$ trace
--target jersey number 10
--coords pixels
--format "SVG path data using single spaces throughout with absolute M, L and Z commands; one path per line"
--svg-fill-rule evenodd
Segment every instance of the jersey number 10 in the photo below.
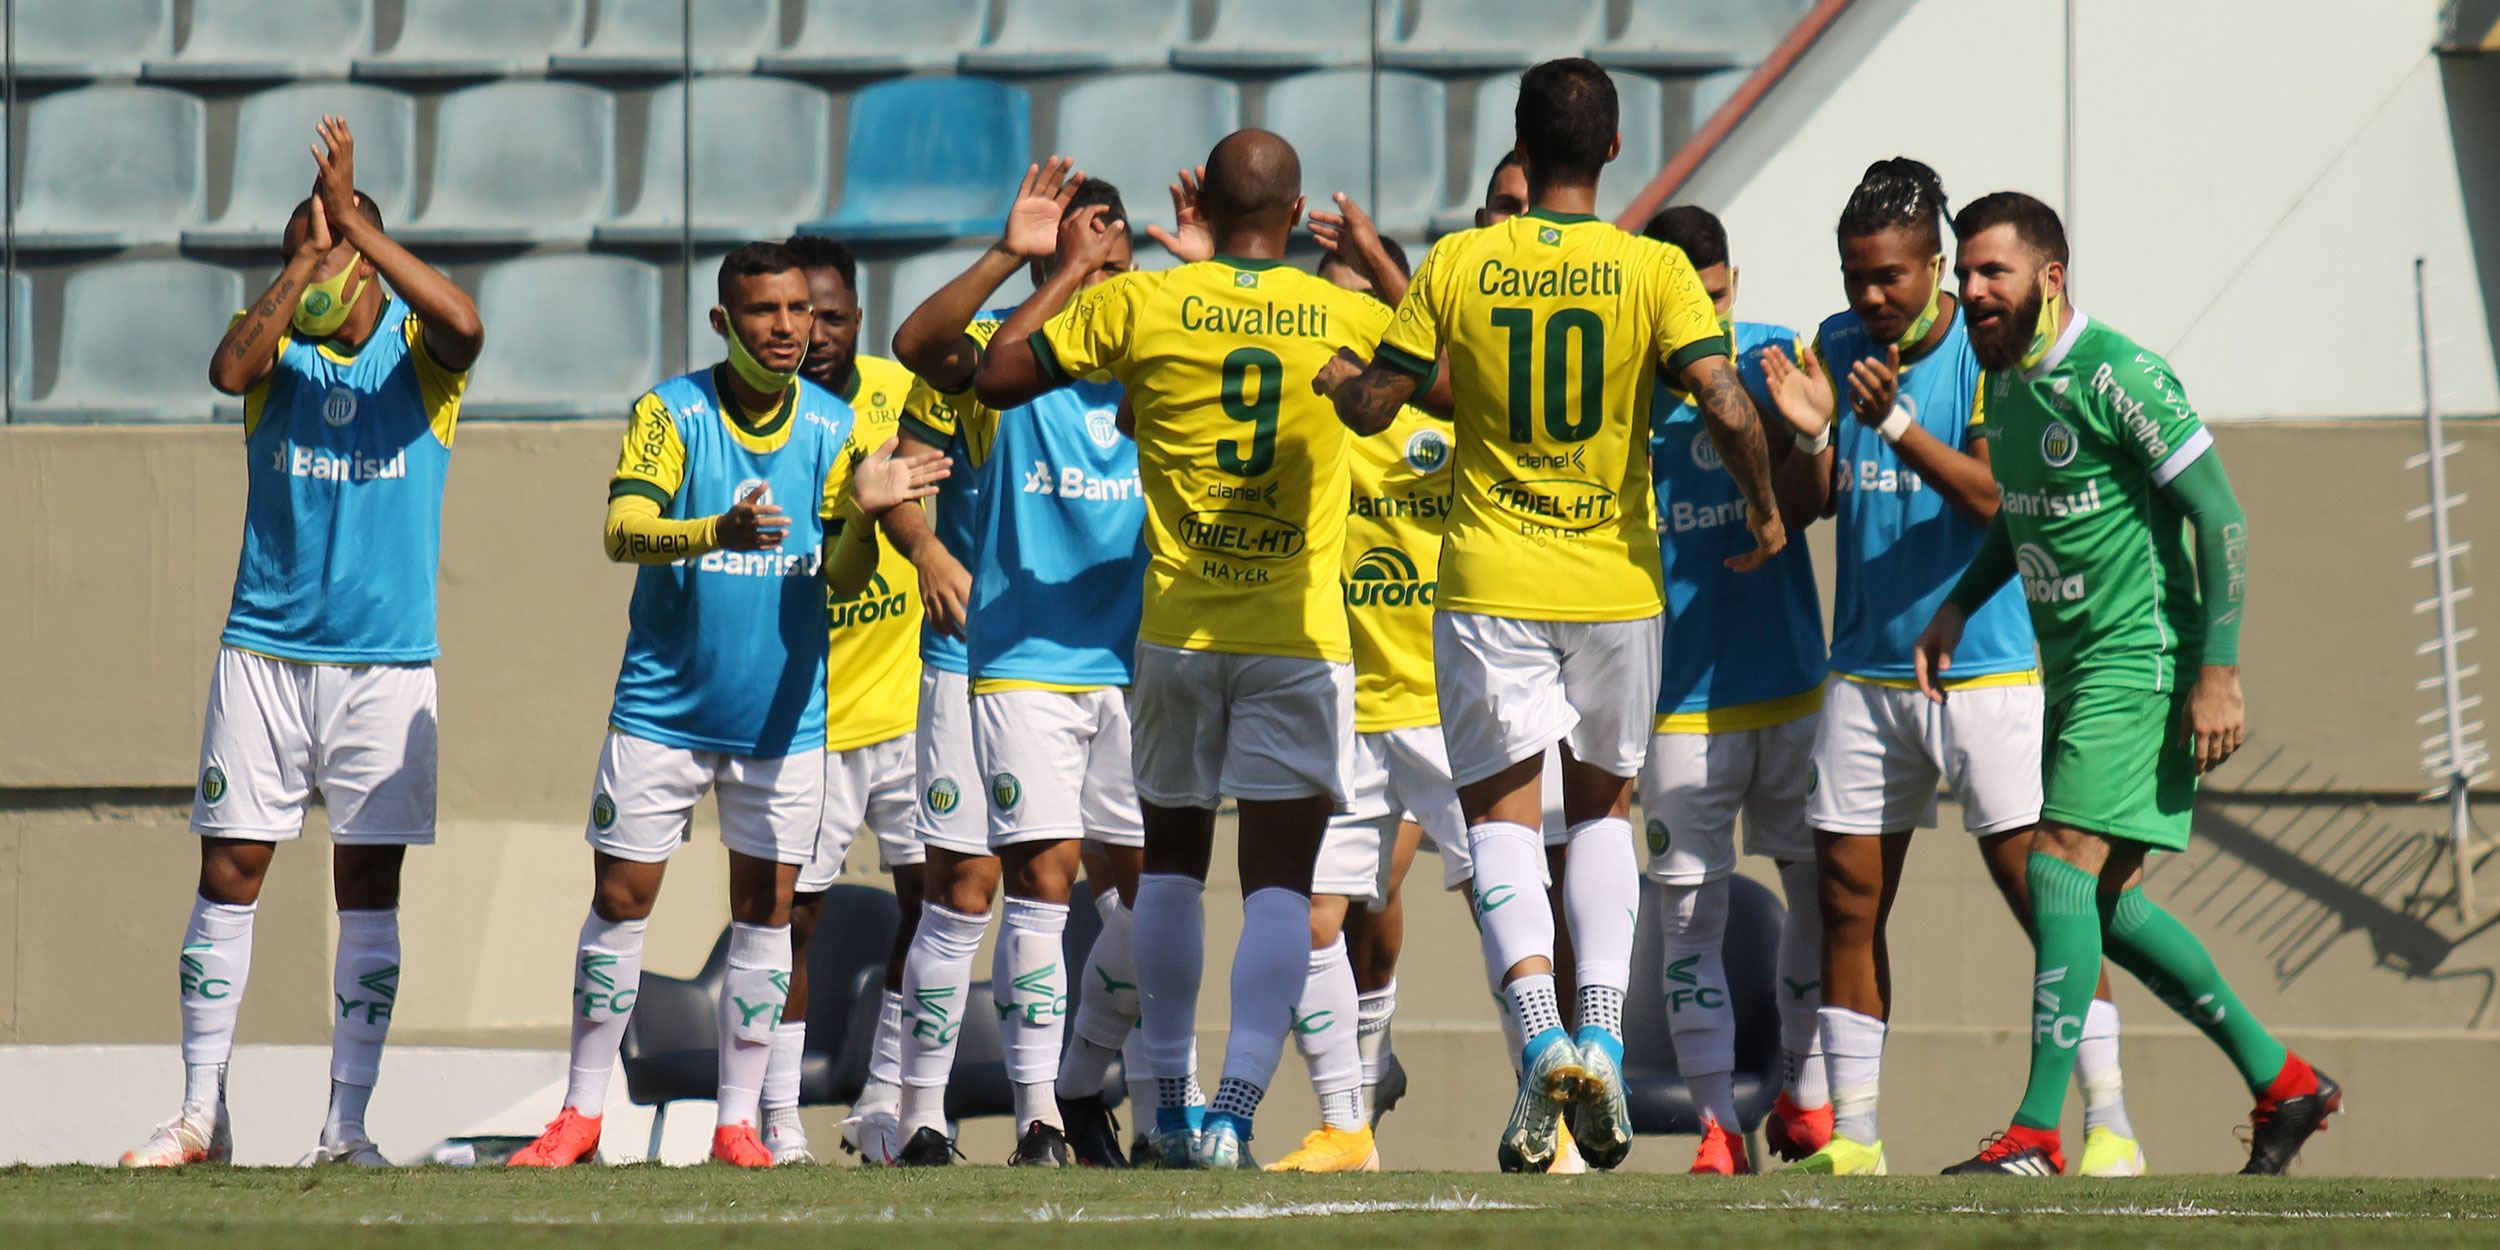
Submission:
M 1602 425 L 1603 384 L 1605 355 L 1603 322 L 1594 310 L 1567 306 L 1553 312 L 1544 323 L 1543 388 L 1545 434 L 1560 442 L 1579 442 L 1593 437 Z M 1508 333 L 1508 413 L 1510 442 L 1535 442 L 1535 341 L 1538 335 L 1534 310 L 1520 307 L 1496 307 L 1490 313 L 1492 325 Z M 1576 336 L 1580 395 L 1576 415 L 1569 401 L 1568 385 L 1574 361 L 1572 348 Z

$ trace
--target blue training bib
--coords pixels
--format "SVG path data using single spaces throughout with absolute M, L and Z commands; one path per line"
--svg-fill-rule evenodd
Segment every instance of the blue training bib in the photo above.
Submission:
M 974 507 L 974 582 L 969 649 L 971 676 L 1077 685 L 1126 686 L 1130 681 L 1148 557 L 1143 532 L 1146 516 L 1136 445 L 1115 428 L 1123 388 L 1114 383 L 1078 382 L 1001 413 Z

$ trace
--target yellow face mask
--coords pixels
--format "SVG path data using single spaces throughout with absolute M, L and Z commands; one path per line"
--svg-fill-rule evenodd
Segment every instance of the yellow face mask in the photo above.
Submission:
M 339 330 L 349 316 L 369 279 L 357 280 L 353 293 L 348 290 L 348 283 L 360 267 L 363 258 L 360 253 L 352 253 L 349 263 L 330 278 L 309 284 L 299 297 L 298 306 L 292 318 L 293 327 L 303 335 L 313 338 L 328 338 Z
M 1917 344 L 1932 330 L 1941 313 L 1941 292 L 1945 258 L 1939 253 L 1930 264 L 1935 274 L 1929 298 L 1923 311 L 1911 324 L 1896 344 L 1905 351 Z
M 2035 333 L 2017 367 L 2022 371 L 2027 372 L 2037 367 L 2049 352 L 2059 333 L 2063 309 L 2062 295 L 2050 295 L 2043 299 Z
M 730 364 L 739 377 L 760 392 L 778 394 L 789 387 L 799 375 L 798 367 L 786 372 L 770 369 L 753 354 L 735 332 L 733 326 L 727 335 Z M 723 310 L 724 323 L 728 322 L 728 314 Z M 800 364 L 804 364 L 804 342 Z

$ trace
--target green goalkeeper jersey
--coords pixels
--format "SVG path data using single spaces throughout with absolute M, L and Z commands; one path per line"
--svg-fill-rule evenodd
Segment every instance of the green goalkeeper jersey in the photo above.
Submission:
M 2046 355 L 2030 369 L 1991 371 L 1983 381 L 1984 432 L 2002 494 L 2001 519 L 2035 629 L 2051 701 L 2085 683 L 2165 692 L 2180 689 L 2182 655 L 2191 669 L 2205 659 L 2206 612 L 2200 598 L 2198 570 L 2175 493 L 2161 489 L 2211 451 L 2212 439 L 2164 359 L 2078 310 Z M 2242 546 L 2246 531 L 2235 520 L 2224 537 Z M 2234 624 L 2240 593 L 2236 584 L 2227 598 Z M 2229 560 L 2236 579 L 2245 562 Z

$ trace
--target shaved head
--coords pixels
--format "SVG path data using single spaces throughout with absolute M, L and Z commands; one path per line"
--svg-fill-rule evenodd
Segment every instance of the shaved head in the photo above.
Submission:
M 1266 130 L 1246 129 L 1229 134 L 1214 147 L 1207 160 L 1202 201 L 1210 220 L 1229 222 L 1244 227 L 1269 227 L 1280 224 L 1289 229 L 1301 196 L 1301 165 L 1292 145 L 1280 136 Z

